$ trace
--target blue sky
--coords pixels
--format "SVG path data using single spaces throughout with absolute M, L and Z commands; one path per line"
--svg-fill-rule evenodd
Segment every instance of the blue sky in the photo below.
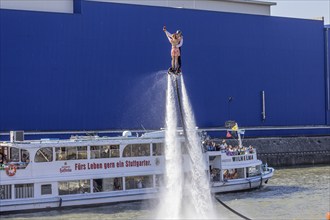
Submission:
M 324 18 L 325 24 L 330 24 L 330 0 L 266 0 L 270 2 L 275 2 L 278 4 L 274 6 L 271 6 L 271 12 L 272 16 L 289 17 L 309 19 L 319 18 L 323 16 Z

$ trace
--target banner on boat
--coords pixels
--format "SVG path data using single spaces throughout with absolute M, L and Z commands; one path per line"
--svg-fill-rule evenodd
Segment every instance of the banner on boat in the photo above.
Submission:
M 149 160 L 124 160 L 126 161 L 108 162 L 94 162 L 80 163 L 76 163 L 74 164 L 74 168 L 73 170 L 94 170 L 105 169 L 122 168 L 127 167 L 125 168 L 140 167 L 144 167 L 151 166 L 151 161 Z M 72 172 L 72 171 L 71 167 L 65 163 L 65 165 L 60 168 L 60 173 L 67 172 Z

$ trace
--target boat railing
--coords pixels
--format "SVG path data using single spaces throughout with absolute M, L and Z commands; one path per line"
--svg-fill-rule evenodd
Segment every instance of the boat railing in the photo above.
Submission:
M 263 165 L 262 163 L 261 168 L 263 172 L 268 172 L 272 171 L 272 168 L 268 167 L 268 164 L 266 163 L 264 164 Z
M 256 152 L 244 151 L 235 151 L 222 150 L 218 151 L 207 151 L 209 156 L 210 156 L 210 161 L 214 160 L 219 153 L 215 153 L 220 151 L 224 159 L 223 162 L 225 161 L 228 162 L 235 162 L 250 161 L 254 160 L 258 157 L 256 157 Z

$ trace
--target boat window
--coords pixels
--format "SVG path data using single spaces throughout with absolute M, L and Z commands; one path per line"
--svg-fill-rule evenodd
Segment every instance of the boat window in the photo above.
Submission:
M 34 184 L 15 184 L 15 197 L 16 199 L 27 198 L 33 198 L 34 196 Z
M 105 192 L 114 191 L 123 190 L 123 182 L 121 177 L 117 177 L 115 178 L 111 178 L 97 179 L 93 179 L 93 192 Z
M 148 176 L 134 176 L 126 177 L 125 180 L 125 186 L 127 190 L 134 189 L 148 188 L 152 188 L 153 186 L 153 180 L 152 175 Z
M 106 147 L 108 146 L 90 146 L 91 155 L 91 159 L 103 158 L 100 156 L 104 156 L 105 157 L 107 152 L 107 148 Z
M 29 153 L 27 150 L 21 149 L 21 162 L 25 163 L 29 163 L 30 162 L 30 158 Z
M 78 159 L 77 156 L 77 148 L 75 147 L 68 147 L 66 148 L 67 156 L 67 160 L 74 160 Z
M 35 162 L 52 162 L 53 160 L 53 151 L 52 147 L 45 147 L 47 148 L 42 148 L 37 151 L 35 157 Z
M 19 162 L 19 149 L 14 147 L 11 147 L 10 150 L 10 155 L 9 162 Z
M 121 146 L 117 145 L 110 145 L 110 157 L 113 158 L 120 157 L 119 148 Z
M 150 156 L 150 145 L 148 144 L 130 144 L 125 147 L 123 153 L 123 157 L 135 157 L 146 156 Z
M 67 153 L 66 149 L 68 148 L 65 147 L 57 147 L 55 148 L 56 154 L 56 160 L 67 160 Z
M 153 142 L 152 147 L 153 156 L 157 156 L 164 155 L 164 144 L 162 143 L 154 143 Z
M 0 185 L 0 200 L 11 199 L 12 197 L 11 189 L 12 189 L 11 185 Z
M 56 154 L 56 160 L 74 160 L 83 159 L 87 159 L 87 146 L 79 146 L 77 147 L 57 147 L 55 148 Z
M 236 169 L 225 169 L 223 172 L 223 179 L 233 179 L 244 178 L 244 168 L 238 168 Z
M 119 157 L 119 145 L 104 145 L 100 146 L 92 146 L 90 147 L 91 151 L 91 159 L 104 158 L 109 158 L 109 157 L 113 158 L 115 157 Z
M 260 166 L 251 166 L 253 167 L 248 167 L 247 170 L 247 177 L 251 177 L 260 175 L 261 173 L 261 171 Z
M 79 146 L 81 147 L 77 147 L 77 159 L 87 159 L 87 146 Z
M 41 195 L 47 195 L 52 194 L 52 185 L 50 184 L 44 184 L 46 185 L 41 185 Z
M 218 168 L 212 168 L 210 171 L 210 173 L 211 181 L 215 182 L 220 181 L 220 169 Z
M 62 181 L 58 183 L 58 185 L 59 195 L 63 195 L 76 194 L 90 193 L 90 180 L 73 180 L 71 181 Z
M 159 175 L 155 175 L 155 181 L 156 187 L 160 187 L 163 186 L 164 182 L 164 175 L 162 174 L 157 174 Z
M 4 170 L 6 165 L 8 162 L 8 147 L 0 147 L 0 170 Z

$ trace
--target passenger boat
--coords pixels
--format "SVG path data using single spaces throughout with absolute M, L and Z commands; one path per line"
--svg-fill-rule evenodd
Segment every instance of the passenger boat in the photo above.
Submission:
M 238 191 L 252 189 L 261 187 L 263 183 L 267 184 L 269 179 L 273 176 L 275 169 L 271 167 L 268 167 L 267 163 L 263 164 L 262 161 L 257 159 L 257 153 L 255 148 L 251 146 L 247 147 L 242 144 L 241 133 L 245 132 L 245 130 L 237 128 L 237 123 L 234 129 L 227 130 L 227 133 L 231 132 L 230 136 L 234 135 L 238 139 L 235 139 L 236 145 L 228 145 L 224 139 L 220 141 L 216 139 L 208 141 L 209 146 L 205 147 L 207 150 L 207 161 L 209 165 L 211 192 L 216 193 Z
M 49 139 L 13 141 L 0 142 L 0 213 L 18 211 L 44 209 L 109 203 L 157 198 L 164 178 L 165 162 L 164 151 L 165 131 L 161 130 L 134 135 L 129 130 L 116 137 L 102 137 L 97 135 L 89 136 L 73 136 L 69 139 Z M 226 153 L 226 150 L 213 151 L 203 148 L 203 153 L 205 160 L 205 169 L 209 175 L 211 187 L 213 193 L 247 189 L 259 187 L 273 175 L 274 168 L 263 169 L 261 160 L 257 160 L 256 150 L 240 155 L 233 155 Z M 187 154 L 183 154 L 184 172 L 189 173 L 191 160 Z M 236 170 L 237 175 L 230 179 L 225 175 L 232 170 Z M 178 136 L 183 147 L 185 139 L 181 131 Z

